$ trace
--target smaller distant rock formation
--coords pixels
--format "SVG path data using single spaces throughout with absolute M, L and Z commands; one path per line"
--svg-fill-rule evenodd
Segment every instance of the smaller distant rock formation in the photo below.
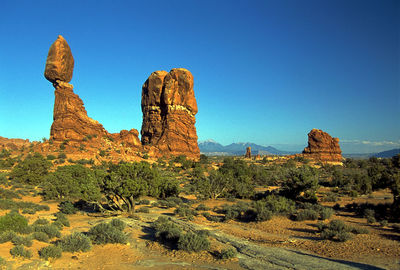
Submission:
M 162 71 L 156 71 L 151 74 L 142 87 L 142 104 L 143 120 L 141 132 L 141 141 L 144 146 L 155 147 L 162 154 L 175 156 L 182 155 L 196 159 L 200 157 L 200 152 L 197 141 L 198 139 L 195 126 L 196 121 L 195 116 L 198 110 L 193 88 L 193 76 L 188 70 L 181 68 L 174 68 L 170 72 Z
M 246 151 L 245 158 L 251 158 L 251 147 L 250 146 L 246 148 Z
M 327 133 L 321 130 L 317 129 L 312 129 L 308 135 L 308 145 L 303 151 L 303 155 L 305 158 L 322 161 L 337 162 L 342 162 L 342 152 L 339 145 L 339 138 L 333 138 Z

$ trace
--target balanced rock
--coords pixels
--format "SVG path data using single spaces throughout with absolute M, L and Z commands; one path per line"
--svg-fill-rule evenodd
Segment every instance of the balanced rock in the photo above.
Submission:
M 246 148 L 246 151 L 245 158 L 251 158 L 251 147 L 250 146 Z
M 51 127 L 50 138 L 54 141 L 62 142 L 66 140 L 81 142 L 91 136 L 100 139 L 105 137 L 111 138 L 118 143 L 122 143 L 126 146 L 137 148 L 142 147 L 138 135 L 138 130 L 132 129 L 129 131 L 123 130 L 119 133 L 111 134 L 97 121 L 89 117 L 82 101 L 79 96 L 74 93 L 72 84 L 67 83 L 72 79 L 72 75 L 74 62 L 71 51 L 67 43 L 63 37 L 59 36 L 57 40 L 51 45 L 46 63 L 45 76 L 48 80 L 52 82 L 55 89 L 55 99 L 53 117 L 53 122 Z
M 156 147 L 162 154 L 171 155 L 184 155 L 190 158 L 199 158 L 200 152 L 197 142 L 197 135 L 195 125 L 196 120 L 195 115 L 198 110 L 193 88 L 193 76 L 188 70 L 181 68 L 175 68 L 168 73 L 165 71 L 156 71 L 151 74 L 142 87 L 142 104 L 143 120 L 141 134 L 142 144 Z
M 47 59 L 46 63 L 44 76 L 51 82 L 54 83 L 58 80 L 65 82 L 70 82 L 72 78 L 74 65 L 74 60 L 69 46 L 65 39 L 60 35 L 59 35 L 57 39 L 51 46 L 49 50 Z
M 308 158 L 321 161 L 341 162 L 342 160 L 341 150 L 339 144 L 339 138 L 333 138 L 327 133 L 321 130 L 317 129 L 312 129 L 308 135 L 308 145 L 303 151 L 304 158 Z

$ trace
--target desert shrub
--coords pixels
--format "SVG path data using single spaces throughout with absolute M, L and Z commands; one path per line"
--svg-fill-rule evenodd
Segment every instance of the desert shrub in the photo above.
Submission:
M 115 218 L 111 220 L 110 224 L 117 229 L 121 231 L 123 231 L 125 229 L 126 225 L 127 224 L 123 221 L 119 219 Z
M 291 200 L 281 196 L 280 196 L 271 195 L 262 200 L 262 202 L 265 203 L 266 208 L 275 214 L 280 215 L 287 215 L 293 213 L 295 209 L 295 205 L 294 201 Z
M 10 254 L 14 257 L 19 257 L 30 258 L 32 257 L 32 253 L 31 251 L 24 248 L 24 246 L 20 245 L 14 247 L 10 250 Z
M 32 240 L 33 239 L 29 236 L 27 236 L 15 235 L 11 240 L 12 243 L 17 246 L 20 245 L 26 246 L 27 247 L 31 247 L 33 243 Z
M 48 174 L 48 169 L 52 166 L 51 162 L 46 160 L 42 155 L 36 153 L 33 155 L 28 155 L 24 160 L 14 167 L 10 174 L 10 178 L 14 180 L 22 183 L 26 183 L 36 185 L 42 182 L 43 178 Z
M 78 209 L 76 208 L 75 207 L 73 203 L 69 201 L 64 201 L 60 203 L 58 209 L 59 207 L 59 211 L 63 213 L 68 215 L 69 214 L 74 214 L 76 213 Z
M 6 199 L 0 199 L 0 209 L 6 210 L 7 209 L 13 209 L 17 210 L 20 209 L 24 211 L 25 209 L 25 212 L 34 213 L 37 211 L 47 211 L 50 209 L 49 206 L 45 205 L 36 204 L 31 202 L 17 201 L 10 200 Z
M 56 237 L 58 238 L 61 237 L 60 228 L 53 224 L 49 224 L 47 225 L 33 225 L 32 227 L 34 232 L 42 232 L 46 234 L 47 234 L 50 239 Z
M 322 207 L 319 214 L 320 215 L 320 219 L 325 220 L 325 219 L 329 219 L 333 214 L 334 213 L 333 209 L 326 207 Z
M 43 185 L 43 195 L 45 199 L 58 199 L 77 200 L 81 199 L 90 202 L 97 202 L 101 197 L 100 186 L 97 178 L 98 176 L 96 171 L 87 168 L 81 165 L 70 165 L 68 166 L 64 166 L 58 167 L 56 171 L 47 176 L 44 184 Z
M 61 223 L 63 226 L 68 227 L 70 226 L 70 223 L 67 217 L 64 213 L 60 212 L 56 213 L 55 214 L 56 220 L 54 221 Z
M 384 227 L 388 226 L 388 221 L 386 220 L 381 220 L 380 222 L 380 226 Z
M 0 266 L 5 266 L 7 262 L 4 258 L 0 257 Z
M 206 211 L 210 210 L 210 208 L 203 204 L 199 204 L 196 208 L 197 211 Z
M 224 248 L 226 249 L 222 249 L 218 256 L 219 259 L 225 260 L 229 259 L 234 258 L 237 256 L 237 252 L 235 248 Z
M 364 216 L 367 220 L 367 223 L 370 224 L 375 223 L 376 221 L 375 215 L 375 211 L 372 209 L 365 209 L 364 212 Z
M 0 244 L 3 243 L 5 243 L 11 241 L 17 234 L 13 231 L 5 231 L 0 234 Z
M 297 200 L 316 201 L 316 191 L 318 187 L 318 170 L 306 165 L 299 168 L 293 168 L 289 170 L 286 181 L 283 182 L 281 189 L 281 195 L 291 199 Z
M 352 233 L 357 234 L 368 234 L 369 232 L 369 230 L 365 228 L 361 227 L 351 227 L 350 229 Z
M 49 224 L 49 220 L 43 218 L 39 218 L 31 225 L 45 225 Z
M 56 245 L 50 245 L 45 247 L 44 247 L 39 250 L 39 254 L 40 258 L 47 260 L 50 258 L 60 258 L 62 255 L 62 251 L 63 251 L 61 247 Z
M 139 201 L 138 204 L 141 205 L 149 205 L 150 203 L 150 201 L 146 199 L 143 199 Z
M 66 159 L 66 157 L 67 157 L 65 153 L 59 153 L 57 158 L 60 159 Z
M 150 208 L 145 206 L 146 207 L 142 207 L 136 210 L 136 212 L 145 213 L 149 213 L 150 212 Z
M 352 230 L 342 221 L 340 220 L 333 220 L 328 224 L 323 224 L 319 226 L 320 231 L 320 235 L 322 239 L 335 240 L 335 241 L 344 242 L 350 239 L 352 234 L 348 233 Z
M 10 190 L 2 188 L 0 188 L 0 198 L 7 199 L 21 199 L 21 197 L 17 192 Z
M 198 214 L 197 211 L 196 211 L 189 207 L 185 205 L 182 205 L 175 209 L 174 213 L 179 216 L 185 218 L 189 220 L 192 220 L 194 216 L 196 216 Z
M 213 216 L 209 213 L 208 212 L 205 212 L 201 214 L 209 221 L 214 222 L 221 222 L 223 219 L 221 217 L 217 216 Z
M 210 247 L 210 243 L 206 236 L 205 236 L 201 234 L 197 234 L 190 232 L 187 233 L 182 235 L 181 236 L 178 241 L 178 246 L 177 246 L 179 250 L 184 250 L 190 252 L 196 252 L 204 250 L 208 250 Z
M 57 157 L 54 155 L 48 154 L 50 155 L 47 155 L 46 159 L 47 157 L 47 160 L 55 160 Z
M 160 216 L 154 223 L 153 221 L 152 227 L 155 231 L 155 235 L 156 239 L 165 244 L 176 245 L 178 241 L 182 234 L 182 229 L 178 226 L 167 219 L 166 217 Z
M 127 243 L 127 235 L 121 230 L 120 230 L 118 226 L 113 226 L 112 224 L 108 223 L 100 223 L 89 230 L 88 234 L 90 238 L 94 244 L 120 243 L 123 244 Z
M 8 231 L 12 231 L 20 233 L 26 233 L 28 230 L 28 220 L 17 212 L 11 211 L 13 212 L 8 213 L 5 215 L 0 217 L 0 232 Z
M 67 236 L 65 236 L 56 244 L 63 250 L 61 251 L 74 252 L 78 252 L 80 251 L 85 252 L 90 250 L 92 245 L 90 239 L 85 235 L 79 232 L 76 232 L 72 234 Z
M 330 192 L 326 194 L 322 199 L 322 201 L 327 202 L 336 202 L 338 201 L 338 197 L 337 194 Z
M 299 211 L 296 216 L 296 221 L 313 220 L 317 220 L 319 216 L 319 213 L 317 211 L 310 209 L 303 209 Z
M 33 239 L 34 239 L 41 242 L 47 242 L 45 243 L 49 242 L 49 237 L 46 233 L 42 232 L 34 232 L 32 235 Z

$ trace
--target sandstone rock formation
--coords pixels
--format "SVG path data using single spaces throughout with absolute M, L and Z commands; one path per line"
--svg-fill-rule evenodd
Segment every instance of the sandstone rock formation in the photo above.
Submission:
M 306 158 L 322 161 L 341 162 L 342 160 L 341 150 L 339 144 L 339 138 L 333 138 L 327 133 L 321 130 L 317 129 L 312 129 L 308 135 L 308 145 L 303 151 L 303 156 Z
M 250 146 L 246 148 L 246 151 L 245 158 L 251 158 L 251 147 Z
M 53 83 L 55 90 L 55 100 L 53 116 L 53 122 L 51 127 L 50 138 L 54 141 L 62 142 L 66 140 L 73 141 L 84 141 L 86 137 L 93 136 L 99 139 L 105 137 L 112 138 L 118 142 L 124 142 L 127 146 L 136 147 L 140 147 L 140 142 L 138 138 L 138 131 L 134 129 L 129 131 L 124 130 L 119 133 L 113 134 L 108 133 L 102 125 L 98 121 L 94 120 L 88 116 L 82 100 L 73 91 L 73 86 L 68 83 L 72 78 L 74 62 L 71 51 L 67 43 L 63 37 L 59 36 L 57 40 L 51 45 L 46 63 L 45 74 L 46 79 Z
M 200 152 L 197 142 L 197 135 L 195 126 L 197 109 L 197 105 L 193 88 L 193 76 L 188 70 L 181 68 L 175 68 L 168 73 L 165 71 L 156 71 L 151 74 L 142 87 L 142 104 L 143 120 L 141 132 L 141 140 L 143 145 L 154 146 L 163 154 L 172 155 L 185 155 L 190 158 L 199 158 Z
M 65 82 L 70 82 L 72 78 L 74 65 L 74 60 L 69 46 L 65 39 L 60 35 L 59 35 L 57 39 L 51 46 L 49 50 L 48 55 L 46 62 L 45 72 L 44 74 L 47 80 L 55 84 L 57 80 Z

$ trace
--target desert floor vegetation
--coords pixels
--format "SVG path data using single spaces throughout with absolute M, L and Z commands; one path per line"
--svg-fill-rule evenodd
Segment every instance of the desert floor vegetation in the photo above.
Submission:
M 272 162 L 250 160 L 234 157 L 219 158 L 202 156 L 198 163 L 181 156 L 176 158 L 132 163 L 105 163 L 98 165 L 88 162 L 56 164 L 52 163 L 55 159 L 32 153 L 24 157 L 2 154 L 3 165 L 11 159 L 16 161 L 0 174 L 0 250 L 1 264 L 12 268 L 30 264 L 38 268 L 49 265 L 55 268 L 68 264 L 71 269 L 83 265 L 92 269 L 104 265 L 115 267 L 122 265 L 139 266 L 154 260 L 162 262 L 160 268 L 189 264 L 196 267 L 206 266 L 239 269 L 243 266 L 243 253 L 236 241 L 253 244 L 262 249 L 273 247 L 294 249 L 337 260 L 354 261 L 362 264 L 396 269 L 400 252 L 400 177 L 399 155 L 390 159 L 346 160 L 342 166 L 315 163 L 303 160 L 295 160 Z M 224 237 L 231 238 L 231 242 L 225 241 Z

